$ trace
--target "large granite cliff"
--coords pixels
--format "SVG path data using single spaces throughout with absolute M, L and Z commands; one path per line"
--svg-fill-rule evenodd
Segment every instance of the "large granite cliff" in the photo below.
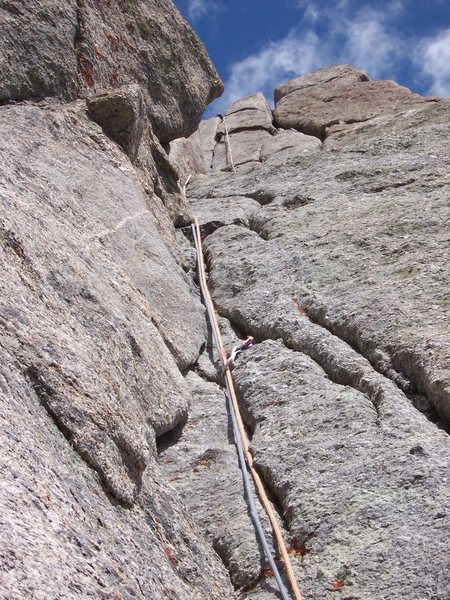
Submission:
M 1 458 L 0 599 L 232 599 L 270 600 L 280 596 L 255 540 L 230 431 L 221 378 L 195 281 L 195 261 L 188 225 L 194 212 L 201 221 L 211 287 L 228 348 L 250 333 L 259 344 L 238 358 L 234 374 L 255 460 L 278 513 L 304 598 L 449 600 L 449 420 L 449 278 L 445 250 L 448 245 L 448 100 L 421 97 L 391 82 L 377 82 L 351 66 L 330 67 L 278 87 L 274 112 L 260 94 L 239 100 L 227 111 L 229 145 L 220 119 L 199 123 L 204 106 L 221 92 L 222 85 L 201 44 L 168 0 L 74 0 L 69 2 L 0 0 L 1 264 L 0 337 Z

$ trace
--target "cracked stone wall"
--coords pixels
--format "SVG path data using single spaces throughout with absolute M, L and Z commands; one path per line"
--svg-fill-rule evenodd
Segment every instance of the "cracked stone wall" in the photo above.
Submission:
M 205 171 L 191 178 L 186 193 L 201 226 L 209 272 L 209 285 L 230 346 L 251 333 L 258 344 L 238 358 L 234 372 L 241 408 L 250 433 L 252 453 L 279 515 L 302 593 L 307 599 L 340 598 L 365 600 L 426 598 L 443 600 L 450 597 L 449 570 L 450 383 L 448 234 L 449 222 L 448 134 L 449 99 L 423 98 L 392 82 L 371 81 L 366 73 L 342 64 L 288 82 L 276 90 L 273 114 L 260 94 L 238 100 L 226 114 L 235 173 L 231 173 L 230 154 L 219 118 L 203 122 L 199 128 Z M 273 580 L 259 557 L 259 575 L 248 549 L 248 524 L 231 520 L 218 528 L 210 523 L 200 499 L 192 495 L 191 485 L 210 494 L 219 479 L 228 442 L 214 430 L 222 416 L 204 415 L 218 391 L 192 380 L 196 390 L 196 408 L 173 447 L 161 449 L 160 460 L 168 463 L 176 485 L 216 546 L 228 539 L 230 569 L 246 597 L 264 600 L 278 597 Z M 197 372 L 214 379 L 204 360 L 197 364 Z M 227 505 L 233 479 L 230 474 L 223 492 Z M 240 571 L 231 564 L 240 553 Z

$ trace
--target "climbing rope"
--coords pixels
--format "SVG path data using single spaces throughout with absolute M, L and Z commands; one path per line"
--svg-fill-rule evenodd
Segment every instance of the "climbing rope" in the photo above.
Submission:
M 246 465 L 251 474 L 260 499 L 268 517 L 282 558 L 284 562 L 287 575 L 295 600 L 302 600 L 282 534 L 261 479 L 255 468 L 247 436 L 238 403 L 231 372 L 227 365 L 228 361 L 214 308 L 213 302 L 207 285 L 200 232 L 198 220 L 194 216 L 194 222 L 192 229 L 196 251 L 200 286 L 210 322 L 215 343 L 223 366 L 228 400 L 232 419 L 234 435 L 238 451 L 239 460 L 244 480 L 244 485 L 248 500 L 250 510 L 260 542 L 277 582 L 283 600 L 290 600 L 279 571 L 269 548 L 257 510 Z
M 225 133 L 226 156 L 227 167 L 230 166 L 233 172 L 236 173 L 236 169 L 234 165 L 232 154 L 230 139 L 227 125 L 225 117 L 221 114 L 219 112 L 217 116 L 221 119 L 221 120 L 224 125 Z

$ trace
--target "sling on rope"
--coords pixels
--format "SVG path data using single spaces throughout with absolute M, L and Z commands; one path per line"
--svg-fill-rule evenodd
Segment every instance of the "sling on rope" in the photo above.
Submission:
M 217 115 L 221 120 L 224 125 L 225 133 L 226 158 L 227 166 L 230 166 L 233 172 L 236 173 L 236 171 L 233 160 L 230 139 L 228 129 L 225 117 L 219 113 Z
M 277 566 L 269 548 L 254 500 L 246 464 L 251 474 L 260 499 L 268 517 L 281 555 L 285 565 L 287 575 L 295 600 L 303 600 L 301 596 L 282 534 L 261 479 L 255 468 L 247 436 L 238 403 L 231 372 L 227 365 L 228 358 L 223 343 L 211 296 L 207 285 L 200 232 L 198 220 L 194 216 L 194 222 L 192 229 L 196 251 L 200 285 L 204 301 L 208 314 L 216 346 L 223 366 L 228 399 L 233 426 L 233 430 L 236 443 L 246 492 L 250 510 L 257 533 L 265 554 L 276 579 L 283 600 L 289 600 L 289 596 L 283 583 Z

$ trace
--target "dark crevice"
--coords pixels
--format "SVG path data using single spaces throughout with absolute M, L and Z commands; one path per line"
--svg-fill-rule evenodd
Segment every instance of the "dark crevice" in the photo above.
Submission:
M 211 235 L 217 230 L 230 225 L 234 225 L 246 228 L 248 229 L 249 227 L 244 219 L 240 218 L 234 218 L 231 222 L 227 223 L 217 220 L 210 221 L 200 224 L 200 232 L 202 241 Z M 188 240 L 192 243 L 193 239 L 192 226 L 190 225 L 179 228 Z
M 187 414 L 186 417 L 172 429 L 156 438 L 157 453 L 160 454 L 167 450 L 169 448 L 177 444 L 181 437 L 183 433 L 183 431 L 188 419 Z
M 388 184 L 387 184 L 371 188 L 370 188 L 364 191 L 367 193 L 377 193 L 382 192 L 386 190 L 395 189 L 409 185 L 417 181 L 413 178 L 411 178 L 405 181 Z
M 242 591 L 255 589 L 257 586 L 270 588 L 273 597 L 281 597 L 275 586 L 265 580 L 274 577 L 264 560 L 262 548 L 260 548 L 261 563 L 259 574 L 255 577 L 250 570 L 241 584 L 233 587 Z M 269 500 L 274 510 L 278 515 L 281 522 L 286 530 L 286 522 L 284 518 L 281 498 L 277 495 L 270 478 L 263 469 L 258 469 L 261 478 L 266 488 Z M 187 419 L 170 431 L 158 437 L 156 441 L 158 454 L 162 453 L 170 447 L 178 443 L 182 435 Z M 227 544 L 223 544 L 218 540 L 214 540 L 213 547 L 227 569 L 230 571 L 230 558 Z M 214 349 L 211 327 L 208 323 L 208 337 L 201 352 L 207 352 L 211 361 L 214 361 Z M 227 402 L 228 421 L 227 436 L 230 444 L 235 445 L 235 441 L 229 402 Z M 238 338 L 243 340 L 247 337 L 242 329 L 235 323 L 228 320 L 231 327 Z M 250 443 L 253 436 L 253 429 L 243 415 L 243 422 L 247 437 Z M 219 375 L 215 381 L 225 392 L 225 380 Z M 183 232 L 193 244 L 191 231 L 186 228 Z M 198 371 L 198 361 L 195 367 L 196 371 L 203 379 L 208 380 L 204 373 Z M 206 275 L 209 269 L 208 261 L 205 260 Z M 201 459 L 208 459 L 210 450 Z M 259 543 L 256 538 L 255 543 Z M 245 496 L 246 504 L 248 501 Z
M 283 206 L 285 206 L 289 211 L 312 204 L 312 203 L 316 202 L 316 199 L 312 197 L 300 195 L 298 194 L 283 201 Z
M 413 393 L 416 389 L 415 384 L 402 373 L 395 371 L 390 363 L 383 366 L 381 360 L 376 360 L 373 355 L 379 349 L 375 347 L 371 349 L 365 348 L 359 336 L 355 338 L 355 332 L 347 332 L 341 327 L 336 326 L 330 318 L 326 310 L 323 306 L 314 306 L 308 302 L 306 306 L 301 307 L 305 312 L 305 316 L 313 323 L 319 326 L 344 342 L 355 352 L 362 357 L 367 360 L 375 371 L 394 383 L 404 393 Z
M 255 460 L 254 466 L 263 482 L 269 500 L 287 532 L 289 527 L 285 517 L 281 494 L 278 491 L 275 486 L 270 472 L 268 468 L 259 464 Z
M 402 361 L 393 359 L 387 353 L 384 362 L 374 355 L 381 352 L 377 347 L 368 347 L 355 331 L 346 331 L 341 327 L 336 326 L 324 307 L 314 307 L 308 304 L 307 316 L 310 321 L 326 330 L 347 344 L 358 354 L 369 362 L 374 371 L 393 383 L 410 401 L 412 405 L 437 427 L 445 429 L 445 424 L 441 423 L 435 405 L 418 381 L 414 380 L 414 370 L 407 374 Z
M 303 85 L 301 87 L 292 89 L 282 96 L 280 98 L 275 92 L 275 102 L 278 103 L 282 99 L 286 97 L 292 93 L 296 91 L 303 90 L 311 88 L 325 85 L 332 81 L 342 78 L 342 74 L 339 74 L 320 82 L 320 84 L 314 83 Z M 365 73 L 361 73 L 358 77 L 358 82 L 366 82 L 371 80 Z
M 225 118 L 229 118 L 230 116 L 241 112 L 248 111 L 257 111 L 262 110 L 256 107 L 247 106 L 242 108 L 234 110 L 233 111 L 226 114 L 225 117 Z
M 267 190 L 258 190 L 254 192 L 246 192 L 245 196 L 258 202 L 262 206 L 269 204 L 275 200 L 277 196 L 276 192 L 271 192 Z
M 239 127 L 229 130 L 229 135 L 231 139 L 233 134 L 238 133 L 244 132 L 261 131 L 266 131 L 272 135 L 276 135 L 276 128 L 272 126 L 270 128 L 265 126 L 260 125 L 250 126 L 245 126 Z M 225 134 L 221 132 L 216 133 L 216 139 L 219 144 L 220 141 Z M 217 136 L 219 136 L 219 139 L 217 139 Z
M 255 233 L 259 236 L 261 240 L 266 241 L 270 240 L 269 239 L 269 238 L 254 221 L 250 221 L 249 229 Z
M 275 327 L 274 329 L 252 330 L 250 333 L 258 343 L 268 340 L 281 340 L 284 346 L 290 350 L 296 352 L 300 352 L 308 356 L 321 367 L 330 381 L 338 385 L 344 385 L 353 388 L 358 392 L 366 396 L 373 406 L 376 413 L 376 424 L 380 425 L 380 412 L 379 408 L 381 400 L 377 389 L 373 390 L 371 386 L 363 384 L 364 376 L 358 377 L 345 369 L 345 367 L 341 367 L 340 371 L 338 372 L 331 368 L 323 358 L 323 356 L 319 348 L 298 347 L 298 345 L 286 335 L 286 332 Z M 227 316 L 228 320 L 231 317 Z

